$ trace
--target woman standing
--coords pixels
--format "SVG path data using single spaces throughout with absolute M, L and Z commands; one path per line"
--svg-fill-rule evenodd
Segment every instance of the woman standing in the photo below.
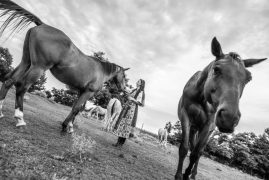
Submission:
M 127 137 L 128 139 L 130 135 L 130 134 L 135 126 L 136 126 L 138 110 L 138 106 L 144 106 L 145 93 L 144 92 L 145 85 L 145 81 L 141 79 L 139 80 L 138 80 L 136 84 L 137 88 L 132 91 L 127 97 L 127 101 L 123 106 L 123 108 L 117 121 L 114 127 L 113 132 L 117 137 L 118 135 L 118 140 L 116 144 L 113 145 L 115 146 L 122 146 L 125 142 Z

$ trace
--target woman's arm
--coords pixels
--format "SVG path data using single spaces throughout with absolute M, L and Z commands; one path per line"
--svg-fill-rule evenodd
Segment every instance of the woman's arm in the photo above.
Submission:
M 128 96 L 128 100 L 129 100 L 138 105 L 141 104 L 141 103 L 132 97 L 130 96 Z

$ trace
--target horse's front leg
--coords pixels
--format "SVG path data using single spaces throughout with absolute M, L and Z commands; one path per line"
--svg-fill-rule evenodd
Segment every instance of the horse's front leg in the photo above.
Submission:
M 73 123 L 77 114 L 78 114 L 83 105 L 86 101 L 87 100 L 93 96 L 94 94 L 94 92 L 90 91 L 86 91 L 82 93 L 81 93 L 76 102 L 74 103 L 71 111 L 65 120 L 62 124 L 62 132 L 67 132 L 67 126 L 69 126 L 69 132 L 72 133 L 73 131 Z
M 197 169 L 200 157 L 207 143 L 210 133 L 210 131 L 209 130 L 211 125 L 209 123 L 208 125 L 204 125 L 206 126 L 199 132 L 199 135 L 198 140 L 192 151 L 190 155 L 190 162 L 188 167 L 185 172 L 183 176 L 183 179 L 189 179 L 189 175 L 192 174 L 191 177 L 191 179 L 195 179 L 195 177 L 197 173 Z
M 186 109 L 180 109 L 179 118 L 181 120 L 182 130 L 182 138 L 181 143 L 179 149 L 179 158 L 177 170 L 175 177 L 176 180 L 182 180 L 183 178 L 182 173 L 183 163 L 186 156 L 188 152 L 189 146 L 189 137 L 190 125 L 189 118 L 185 110 Z

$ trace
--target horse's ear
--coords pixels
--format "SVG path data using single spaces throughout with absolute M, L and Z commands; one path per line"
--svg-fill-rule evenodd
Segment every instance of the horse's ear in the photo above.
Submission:
M 126 71 L 130 69 L 131 68 L 125 68 L 122 70 Z
M 261 59 L 247 59 L 243 60 L 245 67 L 252 67 L 252 66 L 257 64 L 267 59 L 268 58 L 263 58 Z
M 220 44 L 216 38 L 217 37 L 214 37 L 211 43 L 211 51 L 213 55 L 217 58 L 222 57 L 220 56 L 224 56 L 223 55 L 222 49 Z

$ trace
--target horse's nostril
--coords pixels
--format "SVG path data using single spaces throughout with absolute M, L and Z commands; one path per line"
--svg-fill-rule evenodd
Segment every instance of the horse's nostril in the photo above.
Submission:
M 221 119 L 223 117 L 225 110 L 224 109 L 220 109 L 218 113 L 218 115 Z

